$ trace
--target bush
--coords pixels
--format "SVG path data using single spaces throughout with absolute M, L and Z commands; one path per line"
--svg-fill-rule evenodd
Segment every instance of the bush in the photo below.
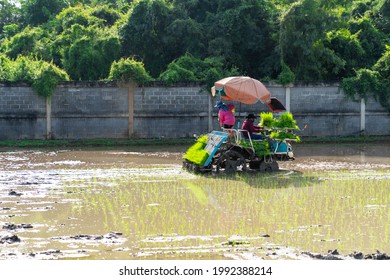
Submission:
M 6 55 L 2 54 L 0 54 L 0 80 L 3 81 L 9 81 L 10 79 L 10 75 L 12 67 L 12 62 Z
M 146 71 L 143 63 L 132 59 L 128 59 L 122 58 L 118 61 L 114 61 L 111 66 L 109 77 L 109 79 L 114 80 L 120 80 L 126 82 L 132 81 L 140 85 L 144 84 L 151 80 L 151 76 Z
M 32 86 L 39 96 L 48 97 L 52 95 L 59 82 L 69 80 L 68 74 L 64 71 L 55 66 L 55 65 L 44 62 L 40 69 L 38 74 L 36 78 L 32 81 Z
M 356 71 L 356 75 L 353 77 L 343 79 L 342 83 L 342 87 L 346 95 L 355 101 L 362 98 L 366 100 L 370 96 L 374 97 L 389 113 L 390 111 L 390 77 L 389 79 L 390 71 L 390 46 L 386 46 L 387 49 L 383 56 L 379 59 L 372 69 L 360 69 Z
M 165 82 L 166 85 L 170 85 L 176 82 L 195 81 L 197 80 L 195 74 L 191 71 L 182 67 L 179 65 L 175 63 L 170 63 L 167 70 L 160 75 L 159 79 Z
M 0 59 L 0 76 L 2 80 L 20 82 L 25 82 L 31 85 L 32 87 L 38 95 L 45 97 L 51 96 L 59 82 L 69 80 L 68 74 L 51 63 L 40 61 L 23 56 L 19 56 L 16 60 L 12 60 L 1 54 Z
M 369 69 L 361 69 L 355 72 L 357 76 L 343 79 L 342 86 L 344 91 L 347 96 L 353 100 L 361 99 L 362 98 L 367 99 L 370 93 L 378 91 L 380 84 L 380 77 L 378 71 L 373 71 Z
M 238 75 L 238 71 L 234 68 L 227 70 L 224 68 L 224 64 L 221 58 L 217 57 L 210 57 L 203 60 L 195 57 L 190 54 L 186 53 L 186 54 L 170 63 L 167 68 L 159 77 L 160 80 L 164 82 L 168 85 L 170 85 L 176 82 L 191 81 L 197 81 L 205 83 L 205 89 L 208 90 L 213 86 L 215 81 L 228 76 L 234 76 Z
M 295 80 L 295 75 L 294 73 L 287 64 L 283 61 L 282 60 L 281 67 L 281 72 L 278 77 L 278 82 L 284 86 L 293 83 Z

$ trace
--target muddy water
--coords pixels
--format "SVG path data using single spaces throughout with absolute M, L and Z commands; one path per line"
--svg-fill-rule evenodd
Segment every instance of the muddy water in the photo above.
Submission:
M 220 176 L 196 176 L 181 170 L 181 158 L 187 147 L 157 147 L 151 148 L 96 150 L 34 150 L 0 151 L 0 259 L 258 259 L 297 259 L 327 256 L 330 250 L 332 257 L 349 258 L 369 256 L 378 250 L 383 253 L 390 253 L 390 148 L 388 144 L 299 145 L 295 147 L 296 161 L 280 163 L 282 171 L 274 174 L 248 173 L 232 177 Z

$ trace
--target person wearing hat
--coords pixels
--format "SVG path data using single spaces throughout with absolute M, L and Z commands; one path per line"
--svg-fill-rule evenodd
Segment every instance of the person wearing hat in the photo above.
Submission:
M 256 118 L 256 117 L 253 113 L 247 115 L 245 120 L 242 125 L 242 130 L 244 130 L 248 131 L 248 134 L 248 135 L 243 134 L 246 136 L 246 137 L 249 135 L 250 136 L 252 140 L 262 140 L 263 138 L 264 137 L 260 134 L 257 133 L 261 132 L 261 127 L 257 126 L 254 125 L 254 121 Z
M 234 108 L 235 108 L 233 104 L 229 104 L 227 105 L 222 102 L 223 101 L 218 101 L 215 106 L 216 107 L 219 109 L 218 115 L 218 119 L 221 127 L 224 128 L 231 128 L 233 127 L 235 123 Z

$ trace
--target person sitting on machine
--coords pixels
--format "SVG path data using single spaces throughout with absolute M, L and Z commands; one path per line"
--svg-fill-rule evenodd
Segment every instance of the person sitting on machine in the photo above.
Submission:
M 244 136 L 249 139 L 249 135 L 252 140 L 261 140 L 263 139 L 263 135 L 259 134 L 258 133 L 262 131 L 261 127 L 257 126 L 254 125 L 254 121 L 256 118 L 256 116 L 252 113 L 247 115 L 245 120 L 242 125 L 242 130 L 246 130 L 248 132 L 244 132 Z

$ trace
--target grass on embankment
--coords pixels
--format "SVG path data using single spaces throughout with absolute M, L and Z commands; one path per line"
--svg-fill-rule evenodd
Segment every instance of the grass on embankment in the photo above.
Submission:
M 195 138 L 187 138 L 169 139 L 165 138 L 163 139 L 101 139 L 79 140 L 0 140 L 0 147 L 5 148 L 42 148 L 85 147 L 110 147 L 133 146 L 146 146 L 151 145 L 155 146 L 162 145 L 190 145 L 194 144 Z M 299 145 L 309 143 L 371 143 L 375 142 L 382 143 L 390 143 L 390 136 L 367 136 L 363 137 L 301 137 L 301 143 L 294 143 L 294 145 Z

